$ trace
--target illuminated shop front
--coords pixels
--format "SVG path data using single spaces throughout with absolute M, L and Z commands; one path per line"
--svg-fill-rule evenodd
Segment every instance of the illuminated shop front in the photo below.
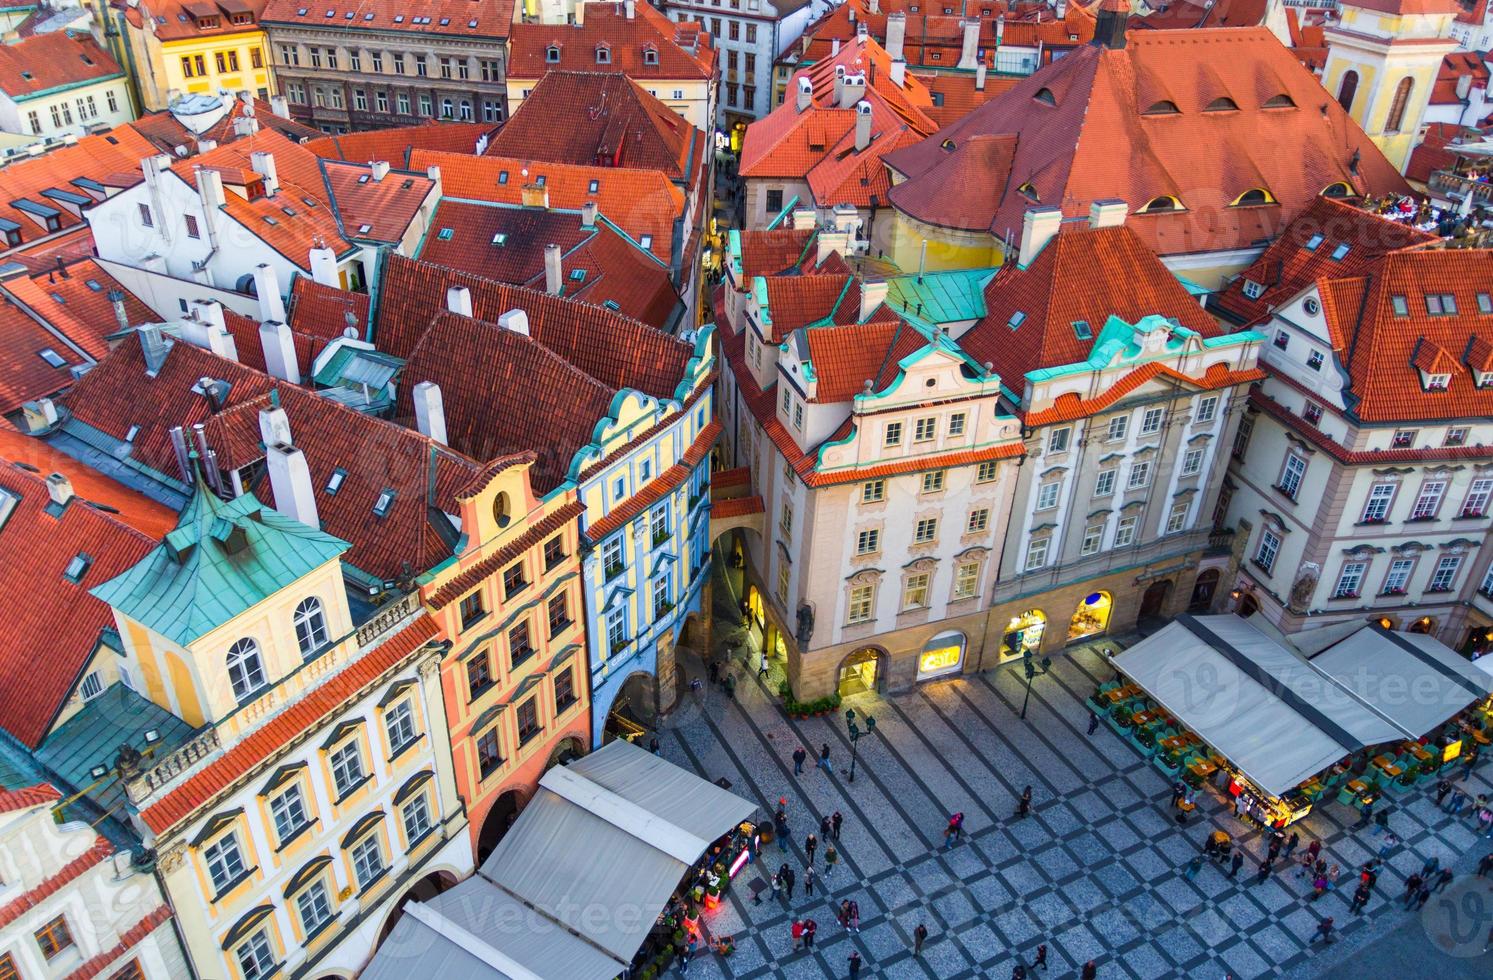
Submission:
M 1039 652 L 1047 621 L 1047 617 L 1040 609 L 1031 609 L 1023 612 L 1012 618 L 1003 633 L 1001 649 L 1002 662 L 1020 657 L 1026 651 Z
M 877 690 L 881 651 L 873 647 L 866 647 L 852 653 L 843 660 L 839 675 L 838 692 L 842 697 Z
M 1109 625 L 1113 603 L 1110 593 L 1102 590 L 1087 595 L 1079 604 L 1071 620 L 1067 638 L 1070 642 L 1105 632 Z
M 955 629 L 941 632 L 930 638 L 919 655 L 917 675 L 918 681 L 957 673 L 961 670 L 967 644 L 965 634 Z

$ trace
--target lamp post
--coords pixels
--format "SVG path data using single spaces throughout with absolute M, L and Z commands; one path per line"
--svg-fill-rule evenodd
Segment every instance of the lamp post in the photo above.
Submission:
M 856 723 L 856 712 L 852 709 L 846 709 L 845 713 L 848 735 L 852 748 L 852 763 L 848 776 L 848 782 L 854 783 L 858 741 L 863 737 L 874 733 L 876 725 L 875 718 L 868 714 L 864 718 L 866 730 L 862 731 Z
M 1051 667 L 1051 661 L 1050 657 L 1044 657 L 1039 664 L 1034 664 L 1031 649 L 1024 649 L 1022 656 L 1023 670 L 1026 682 L 1026 690 L 1020 715 L 1020 719 L 1025 719 L 1031 692 L 1033 679 L 1038 676 L 1048 673 Z

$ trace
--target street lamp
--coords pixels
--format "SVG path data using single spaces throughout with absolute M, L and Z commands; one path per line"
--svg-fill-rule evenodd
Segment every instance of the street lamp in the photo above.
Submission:
M 1051 658 L 1045 657 L 1041 660 L 1040 665 L 1034 664 L 1031 649 L 1024 649 L 1022 656 L 1023 669 L 1026 681 L 1026 690 L 1020 715 L 1021 719 L 1025 720 L 1034 677 L 1048 673 L 1051 667 Z
M 875 718 L 868 714 L 864 718 L 866 730 L 862 732 L 855 721 L 856 715 L 853 709 L 847 709 L 845 713 L 848 733 L 852 748 L 852 764 L 849 771 L 848 782 L 853 783 L 855 777 L 856 759 L 857 754 L 856 750 L 858 742 L 864 736 L 874 734 L 876 725 Z

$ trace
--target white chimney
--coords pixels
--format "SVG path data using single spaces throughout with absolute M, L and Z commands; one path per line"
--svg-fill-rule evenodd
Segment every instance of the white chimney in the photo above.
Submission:
M 1018 262 L 1020 266 L 1024 267 L 1029 265 L 1051 238 L 1057 234 L 1062 220 L 1061 208 L 1054 206 L 1045 206 L 1027 210 L 1023 221 Z
M 1003 43 L 1005 23 L 1004 13 L 997 15 L 995 26 L 995 34 L 997 49 Z
M 275 377 L 293 384 L 299 384 L 301 380 L 293 335 L 288 325 L 278 321 L 264 321 L 258 328 L 267 373 Z
M 172 343 L 163 333 L 159 324 L 146 324 L 137 328 L 139 341 L 149 377 L 155 377 L 163 366 Z
M 370 163 L 372 180 L 377 183 L 386 177 L 390 169 L 390 164 L 386 161 L 375 161 Z
M 624 0 L 623 6 L 626 20 L 630 21 L 634 19 L 635 15 L 635 0 Z
M 987 75 L 987 65 L 982 61 L 977 65 L 975 75 L 975 87 L 976 91 L 984 91 L 986 85 Z
M 447 288 L 446 299 L 447 309 L 451 312 L 469 318 L 473 317 L 473 310 L 470 291 L 467 286 L 454 285 Z
M 581 210 L 581 227 L 585 229 L 595 228 L 598 214 L 598 204 L 594 201 L 587 201 L 583 206 Z
M 199 139 L 197 142 L 197 153 L 206 153 L 217 148 L 219 144 L 216 140 L 210 139 Z
M 906 16 L 904 12 L 898 11 L 888 15 L 886 23 L 886 42 L 884 46 L 889 57 L 895 61 L 904 59 L 904 48 L 906 25 Z
M 274 95 L 270 99 L 271 112 L 275 115 L 284 118 L 288 118 L 290 114 L 288 99 L 282 95 Z
M 198 195 L 205 214 L 214 215 L 224 204 L 224 192 L 220 173 L 216 170 L 197 167 L 194 169 L 198 190 Z
M 1061 20 L 1065 19 L 1067 5 L 1066 0 L 1055 0 L 1055 16 L 1057 20 Z
M 962 42 L 960 59 L 956 67 L 961 69 L 972 70 L 976 67 L 980 28 L 981 24 L 979 19 L 962 22 Z
M 319 284 L 333 288 L 340 288 L 340 281 L 336 256 L 332 249 L 324 245 L 311 248 L 309 252 L 309 265 L 313 280 Z
M 1455 89 L 1456 96 L 1459 100 L 1463 100 L 1467 99 L 1473 83 L 1473 77 L 1469 74 L 1463 74 L 1457 78 Z
M 141 159 L 141 168 L 147 187 L 156 188 L 161 173 L 170 168 L 171 158 L 163 153 Z
M 1128 205 L 1125 201 L 1116 199 L 1095 200 L 1091 205 L 1089 217 L 1089 227 L 1095 229 L 1119 226 L 1124 224 L 1128 213 Z
M 276 510 L 287 517 L 313 528 L 320 528 L 313 486 L 308 465 L 303 452 L 292 445 L 267 445 L 266 450 L 266 463 Z
M 221 304 L 215 300 L 193 300 L 190 305 L 194 316 L 207 327 L 217 327 L 221 329 L 226 329 L 226 322 Z
M 832 39 L 832 57 L 838 55 L 841 43 L 840 39 L 837 37 Z
M 832 104 L 836 106 L 843 106 L 843 96 L 847 71 L 843 65 L 838 65 L 835 67 L 832 97 Z
M 884 302 L 889 290 L 889 284 L 885 281 L 866 280 L 861 283 L 860 299 L 859 322 L 865 323 L 875 310 Z
M 274 268 L 266 264 L 259 264 L 253 272 L 256 294 L 259 302 L 261 322 L 273 321 L 286 322 L 285 310 L 278 283 L 278 277 Z
M 900 87 L 905 86 L 906 71 L 907 65 L 905 61 L 901 60 L 895 60 L 891 62 L 889 70 L 889 76 L 893 84 Z
M 435 441 L 444 445 L 448 442 L 441 389 L 434 381 L 423 381 L 414 386 L 411 393 L 418 431 Z
M 807 77 L 803 76 L 798 78 L 795 106 L 797 112 L 802 112 L 809 108 L 812 102 L 813 88 L 811 80 Z
M 864 98 L 866 90 L 866 75 L 859 73 L 844 76 L 839 103 L 840 108 L 852 108 Z
M 545 285 L 545 291 L 552 295 L 561 295 L 563 288 L 563 271 L 561 251 L 559 245 L 552 243 L 546 245 L 544 255 Z
M 793 230 L 812 230 L 817 223 L 817 216 L 815 210 L 808 208 L 796 208 L 791 214 L 790 218 Z
M 872 106 L 868 100 L 862 99 L 855 107 L 856 114 L 855 123 L 855 147 L 857 152 L 864 151 L 871 143 L 872 113 Z
M 50 499 L 54 504 L 65 505 L 73 498 L 74 494 L 73 488 L 68 477 L 59 473 L 51 473 L 45 480 Z
M 249 137 L 255 135 L 258 131 L 259 127 L 258 120 L 254 117 L 245 115 L 234 119 L 233 126 L 235 133 L 238 137 Z
M 514 309 L 501 314 L 498 319 L 498 325 L 502 328 L 526 336 L 530 336 L 529 324 L 526 311 L 519 309 Z
M 273 153 L 266 151 L 254 151 L 251 155 L 251 168 L 263 177 L 266 193 L 270 195 L 276 194 L 279 188 L 278 172 Z

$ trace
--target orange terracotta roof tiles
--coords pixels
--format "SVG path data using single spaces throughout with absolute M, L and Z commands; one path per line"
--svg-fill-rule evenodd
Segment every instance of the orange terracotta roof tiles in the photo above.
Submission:
M 750 467 L 738 467 L 730 469 L 717 471 L 712 474 L 711 485 L 713 494 L 717 489 L 746 485 L 751 485 L 751 472 Z
M 298 333 L 329 341 L 342 336 L 349 327 L 357 330 L 359 339 L 368 338 L 370 298 L 367 292 L 354 292 L 320 284 L 309 277 L 297 274 L 292 283 L 287 314 L 290 327 Z
M 703 429 L 682 455 L 681 462 L 673 465 L 658 475 L 654 480 L 640 488 L 629 498 L 613 508 L 604 516 L 588 525 L 585 532 L 591 540 L 596 541 L 616 531 L 683 484 L 692 470 L 708 456 L 721 429 L 719 421 L 713 421 Z
M 716 53 L 696 22 L 676 23 L 647 3 L 635 3 L 631 19 L 621 3 L 592 3 L 586 7 L 581 23 L 562 24 L 516 23 L 511 27 L 507 79 L 538 79 L 553 70 L 597 71 L 599 46 L 606 46 L 609 70 L 621 71 L 641 83 L 660 80 L 710 80 L 715 69 Z M 557 49 L 557 60 L 550 60 L 549 49 Z
M 139 179 L 139 160 L 156 152 L 151 143 L 128 126 L 120 126 L 106 133 L 81 137 L 76 144 L 57 146 L 36 157 L 28 157 L 0 166 L 0 217 L 16 224 L 15 237 L 26 244 L 61 229 L 83 224 L 80 214 L 65 205 L 48 201 L 42 191 L 57 189 L 102 199 L 103 195 L 81 189 L 72 182 L 82 177 L 104 182 L 112 173 L 124 171 Z M 15 204 L 23 199 L 55 209 L 56 228 L 49 228 L 44 218 L 16 208 Z
M 529 550 L 540 545 L 561 528 L 576 521 L 586 508 L 578 501 L 572 500 L 555 508 L 518 536 L 485 558 L 466 569 L 425 598 L 431 609 L 438 610 L 460 599 L 470 590 L 502 569 Z
M 711 519 L 724 519 L 760 513 L 764 512 L 765 506 L 762 496 L 755 495 L 714 501 L 711 506 Z
M 380 179 L 364 164 L 352 164 L 325 160 L 322 165 L 325 182 L 337 209 L 337 215 L 345 237 L 394 244 L 398 243 L 435 188 L 435 182 L 424 174 L 392 169 Z
M 90 35 L 78 36 L 65 31 L 35 35 L 0 45 L 0 91 L 15 100 L 66 87 L 97 83 L 113 77 L 123 77 L 123 72 L 113 58 Z
M 1455 51 L 1445 56 L 1439 68 L 1430 98 L 1430 105 L 1457 105 L 1463 103 L 1463 98 L 1457 91 L 1461 78 L 1467 78 L 1470 88 L 1488 88 L 1490 73 L 1481 53 L 1465 51 Z
M 1062 394 L 1050 408 L 1025 414 L 1024 421 L 1029 426 L 1048 425 L 1085 418 L 1105 410 L 1128 394 L 1154 378 L 1167 377 L 1199 390 L 1213 390 L 1250 384 L 1266 377 L 1263 369 L 1232 370 L 1221 364 L 1213 364 L 1201 379 L 1190 377 L 1166 365 L 1153 362 L 1139 367 L 1093 398 L 1084 399 L 1073 393 Z
M 89 258 L 54 267 L 30 278 L 21 277 L 0 281 L 0 290 L 37 315 L 96 360 L 106 356 L 110 348 L 107 338 L 123 329 L 118 321 L 110 294 L 117 290 L 121 295 L 126 319 L 130 326 L 157 321 L 155 313 L 137 297 L 126 290 L 93 259 Z
M 854 322 L 859 314 L 859 282 L 849 274 L 768 277 L 765 282 L 771 335 L 763 339 L 775 344 L 782 343 L 793 330 L 832 319 L 836 322 Z
M 757 276 L 774 276 L 797 266 L 805 256 L 815 235 L 814 230 L 797 230 L 788 227 L 770 230 L 742 230 L 739 234 L 742 274 L 746 283 Z
M 271 130 L 294 142 L 322 136 L 321 131 L 274 113 L 271 105 L 267 100 L 252 98 L 247 102 L 234 97 L 222 118 L 200 134 L 188 129 L 168 111 L 150 113 L 121 127 L 131 129 L 151 142 L 158 152 L 175 154 L 178 147 L 194 148 L 202 142 L 211 141 L 222 144 L 245 138 L 240 135 L 237 124 L 249 106 L 253 107 L 253 117 L 261 129 Z
M 458 39 L 506 39 L 514 18 L 514 0 L 494 0 L 479 5 L 467 0 L 431 0 L 416 7 L 399 0 L 329 0 L 308 6 L 303 0 L 267 0 L 261 20 L 271 23 L 315 29 L 327 24 L 356 25 L 352 30 L 382 33 L 390 32 L 448 36 Z
M 1321 84 L 1264 28 L 1209 28 L 1185 31 L 1136 31 L 1123 49 L 1082 46 L 921 143 L 887 155 L 887 164 L 907 178 L 889 192 L 892 206 L 911 217 L 941 227 L 983 230 L 998 238 L 1017 233 L 1032 202 L 1056 204 L 1071 216 L 1086 215 L 1092 201 L 1119 197 L 1130 205 L 1130 223 L 1151 249 L 1165 255 L 1243 248 L 1272 237 L 1325 189 L 1340 182 L 1361 196 L 1408 192 L 1404 179 L 1334 100 L 1322 98 Z M 1008 169 L 1003 158 L 996 160 L 981 182 L 994 188 L 991 195 L 950 194 L 939 164 L 979 135 L 1017 137 Z M 1251 190 L 1263 190 L 1277 203 L 1235 207 L 1232 202 Z M 1154 199 L 1178 197 L 1184 209 L 1140 214 Z M 1293 155 L 1264 152 L 1267 146 L 1299 147 Z M 1177 112 L 1155 106 L 1174 102 Z
M 147 826 L 158 836 L 201 811 L 201 807 L 275 757 L 292 739 L 338 713 L 428 641 L 439 635 L 440 628 L 428 614 L 422 614 L 413 623 L 356 659 L 319 686 L 311 690 L 187 780 L 144 809 L 140 815 Z
M 235 344 L 236 361 L 257 371 L 268 373 L 268 369 L 259 332 L 260 322 L 224 308 L 223 313 L 225 325 Z M 303 379 L 311 377 L 314 360 L 327 345 L 327 339 L 293 330 L 292 337 L 298 370 Z
M 1474 128 L 1451 123 L 1431 123 L 1426 126 L 1420 143 L 1413 149 L 1405 171 L 1407 179 L 1423 184 L 1428 183 L 1435 170 L 1452 169 L 1458 158 L 1447 149 L 1449 145 L 1465 137 L 1471 142 L 1481 138 Z
M 0 813 L 10 813 L 15 811 L 54 803 L 61 799 L 62 795 L 56 788 L 47 783 L 40 783 L 33 786 L 10 790 L 0 789 Z
M 102 837 L 97 837 L 92 847 L 64 865 L 56 872 L 28 891 L 12 899 L 0 909 L 0 927 L 7 926 L 73 881 L 109 859 L 114 854 L 114 846 Z
M 11 425 L 0 426 L 0 460 L 20 465 L 41 476 L 58 473 L 67 477 L 76 496 L 87 503 L 100 505 L 118 521 L 153 539 L 162 537 L 178 525 L 177 511 L 104 475 L 92 467 L 56 449 L 46 440 L 25 435 Z
M 1306 422 L 1298 415 L 1263 392 L 1258 386 L 1249 392 L 1250 408 L 1261 410 L 1289 427 L 1292 432 L 1318 448 L 1325 450 L 1335 461 L 1350 465 L 1382 465 L 1443 462 L 1471 460 L 1486 461 L 1490 455 L 1487 446 L 1428 447 L 1422 448 L 1375 450 L 1350 450 L 1322 432 L 1317 426 Z
M 814 403 L 827 403 L 849 401 L 862 392 L 866 381 L 875 382 L 887 361 L 891 347 L 904 325 L 902 321 L 894 319 L 860 324 L 809 329 L 804 333 L 816 383 Z
M 171 908 L 163 903 L 122 934 L 119 942 L 112 947 L 97 954 L 86 961 L 67 976 L 67 980 L 91 980 L 101 974 L 123 956 L 171 918 Z
M 406 167 L 413 150 L 423 150 L 473 154 L 480 138 L 491 135 L 497 127 L 493 123 L 442 121 L 410 126 L 316 137 L 301 144 L 318 157 L 361 163 L 384 161 L 396 167 Z
M 153 34 L 161 42 L 221 36 L 260 31 L 259 21 L 266 7 L 265 0 L 242 0 L 242 3 L 220 4 L 204 0 L 141 0 L 137 9 L 150 23 Z M 235 23 L 233 15 L 245 12 L 245 7 L 251 19 L 246 23 Z
M 57 394 L 74 384 L 70 369 L 87 363 L 86 359 L 17 306 L 7 302 L 0 305 L 0 415 L 15 411 L 28 401 Z
M 1130 29 L 1157 30 L 1260 26 L 1264 21 L 1267 8 L 1266 0 L 1218 0 L 1211 2 L 1198 3 L 1191 0 L 1171 0 L 1162 3 L 1158 9 L 1142 17 L 1133 17 L 1129 22 Z

